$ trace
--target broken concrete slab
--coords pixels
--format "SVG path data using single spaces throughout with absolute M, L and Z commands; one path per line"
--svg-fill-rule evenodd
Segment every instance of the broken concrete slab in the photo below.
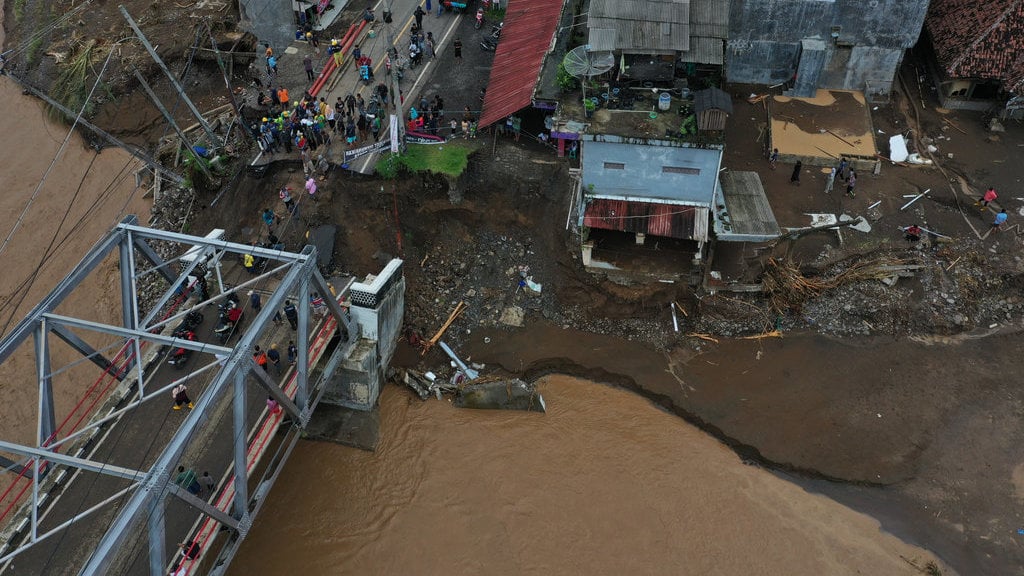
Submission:
M 518 379 L 513 379 L 479 383 L 468 384 L 460 390 L 454 401 L 454 405 L 458 407 L 481 409 L 512 410 L 519 410 L 545 412 L 545 405 L 543 399 L 533 384 L 529 384 Z

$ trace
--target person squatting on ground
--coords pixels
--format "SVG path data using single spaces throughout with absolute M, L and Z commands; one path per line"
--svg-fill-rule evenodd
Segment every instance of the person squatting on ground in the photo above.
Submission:
M 915 242 L 919 241 L 922 233 L 922 229 L 916 224 L 914 224 L 904 229 L 905 239 L 909 242 Z
M 179 384 L 172 389 L 172 398 L 174 402 L 173 409 L 176 410 L 181 410 L 183 405 L 187 405 L 188 409 L 193 409 L 194 405 L 187 393 L 187 387 L 183 384 Z

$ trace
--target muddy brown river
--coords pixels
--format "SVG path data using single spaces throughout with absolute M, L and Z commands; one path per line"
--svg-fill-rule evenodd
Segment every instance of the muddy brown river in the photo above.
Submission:
M 727 447 L 635 394 L 607 386 L 563 376 L 550 376 L 539 383 L 549 409 L 547 414 L 461 410 L 436 400 L 422 402 L 396 386 L 387 386 L 381 400 L 381 442 L 376 454 L 327 443 L 303 442 L 297 447 L 262 514 L 231 567 L 230 574 L 917 574 L 902 557 L 925 560 L 931 556 L 879 530 L 877 522 L 761 469 L 745 465 Z

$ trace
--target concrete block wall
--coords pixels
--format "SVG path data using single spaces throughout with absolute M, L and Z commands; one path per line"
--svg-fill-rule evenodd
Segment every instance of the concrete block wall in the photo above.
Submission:
M 283 54 L 285 48 L 295 41 L 295 31 L 297 26 L 291 0 L 239 0 L 239 28 L 256 36 L 260 42 L 269 42 L 278 55 Z
M 920 35 L 929 0 L 730 0 L 729 38 L 726 51 L 726 77 L 729 82 L 771 85 L 790 80 L 799 65 L 802 40 L 812 38 L 823 40 L 829 48 L 823 69 L 818 78 L 818 88 L 830 88 L 864 90 L 866 82 L 882 85 L 890 85 L 904 51 L 914 45 Z M 842 69 L 830 69 L 835 52 L 832 34 L 832 26 L 841 26 L 839 42 L 852 46 L 848 59 L 839 63 Z

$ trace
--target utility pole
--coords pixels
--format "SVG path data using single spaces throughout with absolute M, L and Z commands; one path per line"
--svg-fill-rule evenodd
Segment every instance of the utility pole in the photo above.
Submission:
M 139 149 L 124 142 L 83 118 L 79 118 L 78 123 L 92 131 L 109 143 L 119 147 L 131 155 L 145 163 L 157 174 L 180 185 L 184 184 L 184 179 L 176 173 L 159 163 L 157 159 Z M 73 120 L 77 117 L 75 113 L 62 104 L 49 96 L 44 92 L 36 88 L 20 77 L 10 74 L 9 77 L 15 80 L 27 91 L 31 93 L 62 113 L 65 117 Z
M 392 96 L 393 114 L 397 119 L 397 130 L 390 133 L 393 140 L 391 148 L 393 151 L 397 149 L 400 153 L 405 151 L 405 127 L 403 107 L 400 85 L 398 65 L 396 60 L 391 67 L 390 79 Z M 392 48 L 397 61 L 398 53 L 398 49 L 394 35 L 394 27 L 391 23 L 387 24 L 388 42 Z M 388 0 L 388 12 L 392 13 L 392 1 Z
M 162 103 L 137 68 L 133 67 L 133 72 L 143 89 L 167 120 L 175 131 L 182 143 L 189 148 L 191 154 L 195 160 L 195 163 L 210 182 L 214 181 L 203 159 L 199 158 L 192 145 L 185 134 L 178 125 L 171 114 Z
M 175 76 L 167 67 L 154 48 L 149 42 L 123 5 L 119 5 L 119 9 L 126 20 L 144 47 L 171 82 L 208 137 L 213 147 L 220 147 L 224 144 L 214 132 L 209 124 L 188 97 L 183 87 Z
M 236 121 L 241 125 L 243 129 L 251 138 L 255 139 L 256 135 L 252 132 L 242 116 L 241 110 L 233 93 L 230 80 L 227 69 L 224 64 L 219 48 L 215 39 L 208 19 L 203 23 L 206 27 L 215 56 L 224 79 L 228 97 L 236 115 Z

